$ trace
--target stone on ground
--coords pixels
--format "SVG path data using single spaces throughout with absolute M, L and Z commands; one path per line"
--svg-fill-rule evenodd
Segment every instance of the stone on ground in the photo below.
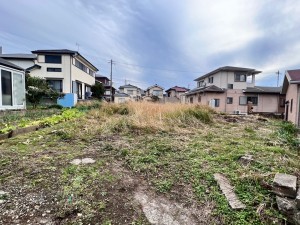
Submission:
M 91 158 L 85 158 L 83 159 L 82 160 L 82 164 L 90 164 L 95 163 L 95 160 Z
M 86 158 L 82 159 L 75 159 L 70 162 L 71 164 L 75 165 L 86 164 L 90 164 L 95 163 L 95 160 L 91 158 Z
M 282 197 L 289 197 L 294 198 L 296 197 L 296 193 L 297 177 L 292 175 L 277 173 L 275 176 L 273 183 L 273 192 L 278 195 Z
M 243 209 L 247 207 L 238 199 L 238 198 L 234 192 L 234 187 L 231 186 L 229 181 L 224 175 L 217 173 L 213 175 L 215 176 L 214 177 L 220 187 L 220 188 L 227 199 L 231 208 L 236 209 Z
M 81 164 L 81 159 L 75 159 L 70 162 L 70 163 L 74 165 L 78 165 Z
M 240 163 L 246 166 L 250 164 L 253 160 L 253 156 L 251 155 L 245 155 L 241 157 L 240 156 L 239 161 Z
M 298 210 L 296 206 L 296 202 L 294 199 L 290 199 L 277 196 L 276 197 L 276 201 L 279 209 L 281 213 L 287 217 L 287 221 L 291 223 L 291 224 L 300 225 L 300 210 Z

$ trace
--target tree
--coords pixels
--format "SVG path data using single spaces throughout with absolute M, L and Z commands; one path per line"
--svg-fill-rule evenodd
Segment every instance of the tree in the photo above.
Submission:
M 158 102 L 159 101 L 159 97 L 155 95 L 152 95 L 151 98 L 153 102 Z
M 28 74 L 27 73 L 25 77 L 26 93 L 26 97 L 29 102 L 33 105 L 33 108 L 36 108 L 39 103 L 41 102 L 42 98 L 47 97 L 52 99 L 57 100 L 58 97 L 62 97 L 64 95 L 50 88 L 47 83 L 45 79 L 37 77 L 33 77 Z
M 91 86 L 92 96 L 96 98 L 101 99 L 105 92 L 104 85 L 103 87 L 102 83 L 96 82 L 94 86 L 93 84 L 92 88 Z

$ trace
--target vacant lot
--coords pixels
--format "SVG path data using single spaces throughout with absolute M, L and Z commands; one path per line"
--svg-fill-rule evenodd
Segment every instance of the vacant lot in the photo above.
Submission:
M 268 189 L 276 172 L 292 173 L 300 178 L 300 158 L 296 148 L 297 142 L 292 126 L 275 120 L 252 116 L 243 117 L 217 114 L 209 108 L 194 106 L 170 104 L 162 105 L 151 103 L 132 103 L 125 105 L 103 105 L 98 109 L 93 109 L 80 117 L 33 133 L 2 141 L 0 147 L 0 191 L 7 192 L 1 196 L 0 211 L 0 224 L 154 224 L 285 224 L 285 218 L 277 212 L 275 197 Z M 230 207 L 213 178 L 215 172 L 224 173 L 235 187 L 235 191 L 240 199 L 246 206 L 246 210 L 234 211 Z M 96 162 L 89 164 L 70 164 L 73 159 L 93 158 Z M 240 164 L 239 158 L 247 154 L 252 155 L 254 161 L 247 165 Z

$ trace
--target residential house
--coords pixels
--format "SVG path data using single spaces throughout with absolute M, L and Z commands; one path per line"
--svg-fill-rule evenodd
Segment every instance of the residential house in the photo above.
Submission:
M 91 86 L 95 84 L 95 75 L 98 70 L 95 66 L 79 53 L 79 52 L 66 49 L 59 49 L 57 50 L 37 50 L 31 52 L 37 55 L 35 62 L 35 64 L 41 67 L 30 71 L 30 75 L 45 78 L 51 87 L 56 91 L 65 93 L 67 99 L 71 96 L 75 98 L 75 103 L 77 99 L 85 99 L 89 97 L 91 92 Z
M 108 101 L 111 101 L 111 88 L 112 90 L 112 95 L 114 101 L 114 97 L 116 89 L 112 86 L 111 87 L 111 82 L 109 78 L 105 76 L 100 75 L 96 75 L 95 79 L 103 84 L 104 88 L 105 88 L 105 92 L 103 97 Z
M 128 95 L 132 101 L 140 101 L 141 99 L 142 90 L 138 87 L 130 84 L 125 84 L 127 85 L 120 86 L 119 89 L 119 93 L 123 94 L 123 93 Z M 115 100 L 116 102 L 118 101 L 116 100 Z
M 295 125 L 300 126 L 300 113 L 299 115 L 300 107 L 300 77 L 300 69 L 296 70 L 290 70 L 286 71 L 283 83 L 282 94 L 286 94 L 285 115 L 285 120 L 290 121 L 295 124 Z
M 284 101 L 284 95 L 281 95 L 281 88 L 273 87 L 261 87 L 255 86 L 255 76 L 261 72 L 254 69 L 227 66 L 219 68 L 200 77 L 194 80 L 197 82 L 197 88 L 191 90 L 185 94 L 186 98 L 186 102 L 207 105 L 209 105 L 218 111 L 230 113 L 250 113 L 254 112 L 265 113 L 282 113 L 284 108 L 281 103 Z
M 20 67 L 2 58 L 0 58 L 0 77 L 1 75 L 0 84 L 0 110 L 6 110 L 25 109 L 26 105 L 25 94 L 25 76 L 23 68 Z
M 175 102 L 173 103 L 179 102 L 183 102 L 185 98 L 184 93 L 190 90 L 184 87 L 175 86 L 171 88 L 170 88 L 164 92 L 168 93 L 167 94 L 167 97 L 165 98 L 165 102 Z
M 164 88 L 156 84 L 152 86 L 151 86 L 146 89 L 145 96 L 148 97 L 156 96 L 161 100 L 162 100 L 164 96 L 163 93 Z

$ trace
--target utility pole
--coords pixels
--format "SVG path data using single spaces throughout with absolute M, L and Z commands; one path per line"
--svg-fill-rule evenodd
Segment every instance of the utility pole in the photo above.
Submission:
M 112 103 L 113 99 L 112 89 L 113 91 L 112 86 L 112 70 L 113 60 L 112 59 L 109 61 L 111 69 L 110 67 L 111 71 L 110 72 L 110 100 Z
M 279 70 L 276 72 L 277 76 L 277 87 L 279 87 L 279 77 L 280 73 Z

